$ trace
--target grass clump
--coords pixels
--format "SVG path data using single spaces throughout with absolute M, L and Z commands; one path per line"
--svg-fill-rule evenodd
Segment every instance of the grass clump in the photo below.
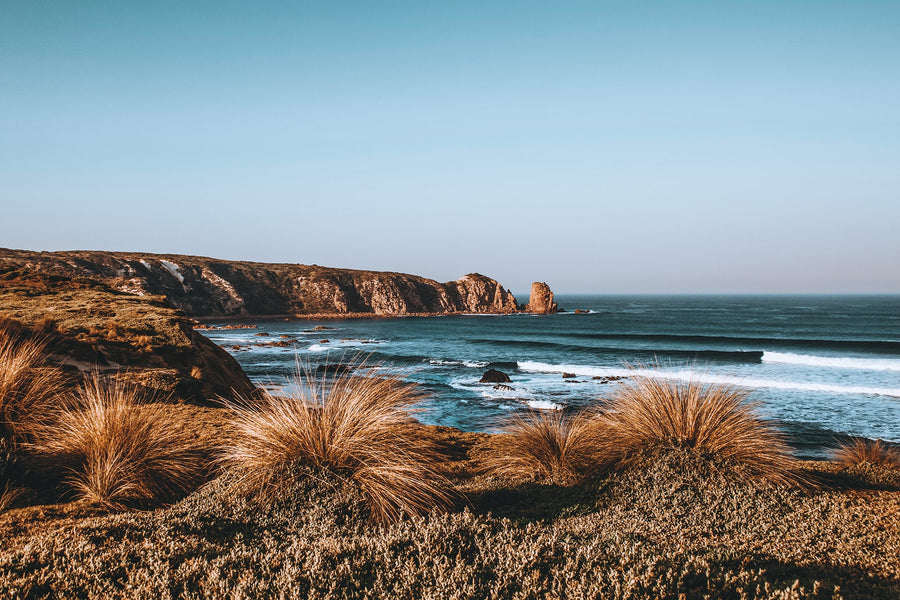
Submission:
M 486 442 L 483 463 L 486 472 L 507 477 L 532 479 L 560 485 L 576 484 L 594 472 L 601 466 L 609 462 L 598 437 L 599 429 L 585 412 L 564 415 L 562 411 L 529 411 L 514 416 L 499 435 L 493 436 Z
M 41 338 L 26 337 L 16 332 L 12 320 L 0 318 L 0 437 L 5 438 L 9 444 L 28 437 L 29 431 L 53 403 L 63 384 L 63 378 L 59 369 L 44 366 L 48 350 L 46 341 Z
M 318 470 L 352 481 L 365 497 L 372 519 L 381 522 L 397 521 L 403 514 L 418 515 L 448 504 L 451 494 L 448 481 L 435 468 L 440 458 L 432 441 L 416 431 L 408 409 L 421 398 L 414 384 L 405 381 L 398 375 L 362 368 L 336 374 L 317 383 L 305 372 L 298 372 L 287 395 L 277 396 L 266 392 L 228 404 L 233 416 L 235 432 L 222 461 L 238 475 L 238 488 L 264 499 L 275 496 L 296 478 L 310 476 Z
M 776 484 L 798 485 L 801 480 L 790 450 L 782 437 L 771 425 L 757 416 L 755 403 L 748 401 L 749 390 L 727 385 L 705 384 L 695 381 L 682 382 L 650 377 L 637 376 L 622 386 L 595 419 L 605 429 L 604 449 L 615 454 L 620 465 L 632 463 L 642 456 L 662 450 L 684 448 L 732 465 L 760 479 Z
M 49 419 L 37 430 L 31 448 L 56 468 L 62 468 L 70 474 L 66 481 L 79 499 L 114 509 L 130 506 L 144 506 L 172 500 L 191 489 L 199 473 L 199 457 L 191 432 L 170 416 L 166 406 L 161 404 L 151 404 L 137 387 L 115 379 L 103 379 L 96 375 L 84 382 L 75 394 L 65 397 Z
M 834 459 L 841 464 L 848 467 L 853 467 L 867 465 L 890 469 L 900 469 L 900 450 L 889 446 L 881 440 L 870 440 L 862 438 L 855 438 L 850 441 L 841 445 L 833 454 Z

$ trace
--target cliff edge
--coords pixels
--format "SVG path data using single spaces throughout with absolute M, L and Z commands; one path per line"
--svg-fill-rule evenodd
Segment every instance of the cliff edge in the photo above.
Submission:
M 313 265 L 263 263 L 221 260 L 204 257 L 139 253 L 91 251 L 46 252 L 0 249 L 0 272 L 38 273 L 44 276 L 97 281 L 115 290 L 139 296 L 165 296 L 169 304 L 190 316 L 204 317 L 367 313 L 375 315 L 400 315 L 418 313 L 512 313 L 518 311 L 515 297 L 494 279 L 475 273 L 444 283 L 409 274 L 330 268 Z

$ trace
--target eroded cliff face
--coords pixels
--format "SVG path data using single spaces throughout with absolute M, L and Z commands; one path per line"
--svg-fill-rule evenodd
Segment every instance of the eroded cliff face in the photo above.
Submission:
M 101 252 L 36 252 L 0 249 L 0 273 L 31 272 L 44 276 L 97 281 L 119 291 L 140 296 L 155 295 L 165 296 L 170 304 L 191 316 L 290 315 L 368 313 L 379 315 L 401 315 L 415 313 L 510 313 L 518 310 L 515 297 L 493 279 L 476 273 L 469 274 L 455 281 L 445 283 L 407 274 L 327 268 L 313 265 L 252 263 L 191 256 Z
M 48 342 L 52 360 L 73 371 L 119 372 L 119 376 L 148 388 L 160 399 L 182 400 L 199 403 L 216 403 L 218 398 L 232 398 L 234 393 L 248 394 L 254 387 L 233 357 L 194 329 L 192 323 L 167 304 L 162 296 L 139 296 L 114 290 L 101 282 L 32 272 L 6 271 L 0 262 L 0 330 L 32 331 Z

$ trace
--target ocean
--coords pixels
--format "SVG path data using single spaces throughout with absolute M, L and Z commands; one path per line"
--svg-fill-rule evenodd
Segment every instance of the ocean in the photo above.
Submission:
M 698 379 L 747 387 L 761 414 L 782 429 L 800 457 L 823 458 L 838 441 L 849 435 L 900 442 L 900 296 L 627 296 L 559 295 L 556 299 L 565 311 L 554 315 L 479 315 L 314 321 L 233 321 L 257 326 L 253 329 L 208 330 L 202 333 L 231 352 L 255 383 L 281 388 L 300 363 L 313 370 L 320 365 L 345 363 L 364 355 L 370 363 L 402 369 L 429 395 L 419 407 L 419 421 L 474 431 L 495 431 L 514 410 L 578 408 L 603 401 L 620 383 L 595 378 L 628 376 L 636 371 L 679 380 Z M 507 388 L 477 382 L 488 368 L 501 370 L 512 379 Z

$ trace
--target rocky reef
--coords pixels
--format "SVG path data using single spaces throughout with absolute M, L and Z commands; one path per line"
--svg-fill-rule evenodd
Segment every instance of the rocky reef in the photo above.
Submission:
M 466 275 L 455 281 L 444 283 L 408 274 L 330 268 L 314 265 L 261 263 L 223 260 L 193 256 L 94 251 L 42 252 L 0 249 L 0 273 L 18 272 L 74 280 L 92 280 L 103 284 L 114 290 L 138 296 L 165 296 L 169 304 L 190 316 L 236 316 L 346 314 L 400 315 L 420 313 L 510 313 L 518 311 L 515 297 L 495 280 L 476 273 Z

